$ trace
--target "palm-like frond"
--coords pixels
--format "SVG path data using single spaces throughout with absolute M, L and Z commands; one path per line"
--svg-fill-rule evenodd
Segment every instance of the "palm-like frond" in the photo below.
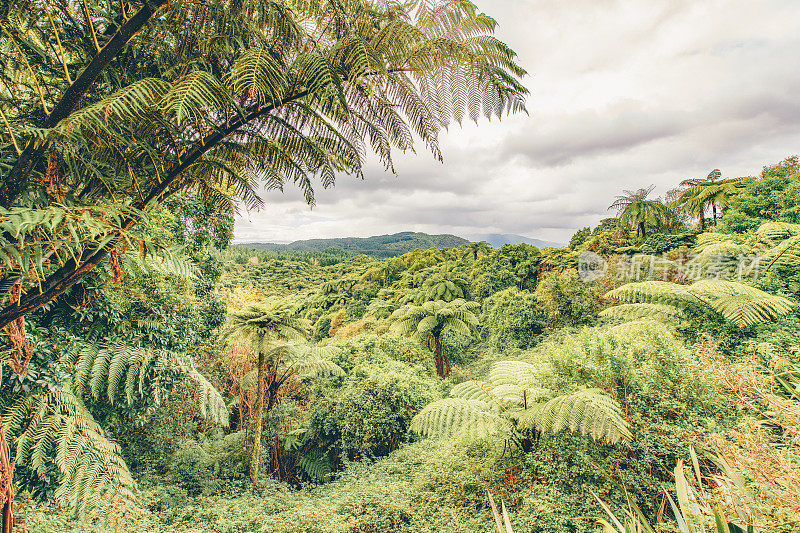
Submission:
M 503 431 L 510 431 L 514 426 L 511 421 L 515 420 L 518 428 L 534 428 L 545 433 L 557 433 L 565 429 L 614 444 L 629 440 L 632 436 L 620 406 L 616 401 L 599 389 L 585 389 L 547 399 L 552 393 L 540 387 L 542 369 L 526 361 L 498 361 L 492 365 L 486 381 L 468 381 L 457 385 L 451 390 L 450 397 L 433 402 L 417 414 L 412 421 L 411 430 L 425 436 L 481 438 Z
M 738 326 L 742 327 L 772 321 L 790 312 L 795 304 L 786 298 L 770 294 L 745 284 L 722 280 L 701 280 L 692 285 L 692 290 L 707 300 L 713 309 Z
M 771 221 L 763 224 L 756 230 L 756 235 L 761 239 L 775 243 L 777 243 L 794 236 L 800 235 L 800 224 L 796 224 L 784 222 Z
M 469 380 L 454 386 L 451 390 L 450 396 L 466 400 L 479 400 L 488 403 L 494 400 L 491 394 L 491 385 L 485 381 L 477 381 Z
M 607 293 L 606 297 L 619 302 L 635 304 L 645 303 L 667 305 L 675 307 L 679 310 L 692 309 L 711 309 L 739 327 L 749 326 L 774 320 L 790 312 L 795 303 L 783 297 L 770 294 L 745 284 L 726 280 L 715 279 L 699 280 L 690 286 L 661 281 L 649 281 L 626 284 Z M 616 312 L 610 311 L 608 316 Z
M 565 430 L 575 433 L 590 436 L 596 440 L 601 440 L 614 444 L 632 439 L 632 435 L 619 404 L 602 391 L 595 389 L 585 389 L 573 393 L 559 396 L 520 415 L 519 420 L 523 426 L 528 425 L 543 432 L 556 433 Z
M 781 270 L 797 270 L 800 266 L 800 234 L 788 237 L 776 246 L 768 250 L 761 258 L 760 263 L 764 270 L 768 271 L 774 268 Z
M 628 304 L 619 304 L 608 308 L 600 312 L 600 316 L 610 318 L 632 320 L 649 317 L 657 318 L 678 319 L 683 319 L 687 317 L 680 308 L 668 304 L 646 303 L 630 303 Z
M 522 361 L 499 361 L 491 365 L 488 379 L 493 386 L 512 385 L 524 388 L 532 387 L 536 385 L 542 373 L 542 369 L 533 364 Z
M 288 375 L 289 374 L 297 375 L 303 378 L 345 376 L 345 371 L 331 360 L 338 350 L 333 347 L 322 347 L 296 343 L 286 343 L 274 346 L 267 355 L 267 359 L 278 363 L 276 370 Z M 257 384 L 257 368 L 242 376 L 240 385 L 243 390 L 254 390 Z
M 446 398 L 432 403 L 421 410 L 412 420 L 410 430 L 425 436 L 442 437 L 447 438 L 457 436 L 475 439 L 483 438 L 509 428 L 508 422 L 492 409 L 492 404 L 479 400 L 468 400 L 461 398 Z
M 162 98 L 160 105 L 166 117 L 173 117 L 178 126 L 182 126 L 185 120 L 191 120 L 195 125 L 206 121 L 209 115 L 220 113 L 230 100 L 230 96 L 220 81 L 211 73 L 201 70 L 195 70 L 174 83 Z
M 225 427 L 229 427 L 229 414 L 227 406 L 222 396 L 208 379 L 199 372 L 195 367 L 191 359 L 184 357 L 178 359 L 178 367 L 190 383 L 196 388 L 198 395 L 196 401 L 202 416 L 219 424 Z
M 43 475 L 48 473 L 47 463 L 54 456 L 60 475 L 56 498 L 59 503 L 71 509 L 76 517 L 91 513 L 106 523 L 132 519 L 137 511 L 136 485 L 121 456 L 119 446 L 108 439 L 103 431 L 77 397 L 68 391 L 55 391 L 42 396 L 25 398 L 10 407 L 7 417 L 9 421 L 8 433 L 16 438 L 16 459 L 18 464 L 24 464 Z
M 227 428 L 228 422 L 228 412 L 222 396 L 204 376 L 198 372 L 189 358 L 168 352 L 137 347 L 118 342 L 106 345 L 87 345 L 71 358 L 70 364 L 74 365 L 72 388 L 79 399 L 88 393 L 96 400 L 107 399 L 112 405 L 121 398 L 129 405 L 153 392 L 152 383 L 163 372 L 170 371 L 182 376 L 199 391 L 198 406 L 202 415 Z

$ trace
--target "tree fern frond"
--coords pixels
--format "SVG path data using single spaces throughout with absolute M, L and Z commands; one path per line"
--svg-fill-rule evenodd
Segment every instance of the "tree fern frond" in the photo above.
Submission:
M 743 327 L 773 320 L 790 312 L 795 304 L 786 298 L 770 294 L 745 284 L 721 279 L 707 279 L 698 281 L 689 286 L 661 281 L 650 281 L 626 284 L 607 293 L 606 297 L 622 302 L 632 303 L 665 304 L 675 307 L 679 310 L 691 308 L 709 308 L 719 313 L 726 319 L 738 326 Z M 614 314 L 614 310 L 606 314 Z
M 794 236 L 800 235 L 800 224 L 798 224 L 783 222 L 771 221 L 763 224 L 756 230 L 756 234 L 760 239 L 774 242 L 778 242 Z
M 760 264 L 764 271 L 768 271 L 774 268 L 782 270 L 797 270 L 800 266 L 800 234 L 787 238 L 774 247 L 770 249 L 761 257 Z
M 730 281 L 728 280 L 700 280 L 691 286 L 691 291 L 704 297 L 713 309 L 738 326 L 743 327 L 774 320 L 790 312 L 795 304 L 786 298 L 770 294 L 745 284 Z
M 228 427 L 229 423 L 229 413 L 223 397 L 217 390 L 194 366 L 193 362 L 187 357 L 178 357 L 178 366 L 186 377 L 196 388 L 199 394 L 198 405 L 202 416 L 215 422 L 224 427 Z
M 488 380 L 493 386 L 508 385 L 513 385 L 522 388 L 532 387 L 538 380 L 542 373 L 542 369 L 532 364 L 522 361 L 506 360 L 493 363 L 490 369 Z
M 323 359 L 311 359 L 295 362 L 292 366 L 293 370 L 299 375 L 303 377 L 340 376 L 344 376 L 345 372 L 337 365 L 331 361 Z
M 247 51 L 236 60 L 231 71 L 224 81 L 230 86 L 232 94 L 256 99 L 264 105 L 269 104 L 274 104 L 282 98 L 287 88 L 287 82 L 282 67 L 270 51 L 256 48 Z
M 204 115 L 217 112 L 225 107 L 230 100 L 230 96 L 216 77 L 211 73 L 201 70 L 195 70 L 177 81 L 163 97 L 160 104 L 166 116 L 174 118 L 179 127 L 188 119 L 197 124 L 206 118 Z
M 128 86 L 123 88 L 94 104 L 85 107 L 74 112 L 63 120 L 55 127 L 55 131 L 62 135 L 78 134 L 85 129 L 98 132 L 118 123 L 145 118 L 170 88 L 170 84 L 163 80 L 156 78 L 145 78 L 135 82 Z
M 55 391 L 38 398 L 30 397 L 12 406 L 9 433 L 16 437 L 17 464 L 28 464 L 43 475 L 47 472 L 46 462 L 52 456 L 60 474 L 56 497 L 57 502 L 70 508 L 75 516 L 92 515 L 111 525 L 122 518 L 133 519 L 138 511 L 136 485 L 121 456 L 119 447 L 105 437 L 103 431 L 78 399 L 70 391 Z
M 533 408 L 519 418 L 521 425 L 531 425 L 540 431 L 554 434 L 566 429 L 572 432 L 590 436 L 596 440 L 602 440 L 612 444 L 629 441 L 632 437 L 629 427 L 619 404 L 601 390 L 595 389 L 585 389 L 574 393 L 559 396 L 538 407 Z
M 329 477 L 332 471 L 332 466 L 328 456 L 324 450 L 316 449 L 303 456 L 299 464 L 300 467 L 313 482 L 321 483 Z
M 410 430 L 424 436 L 445 437 L 462 436 L 473 439 L 483 438 L 508 428 L 507 421 L 491 410 L 491 406 L 482 400 L 468 400 L 460 398 L 446 398 L 432 403 L 425 407 L 413 418 L 410 426 Z
M 121 395 L 129 406 L 146 394 L 146 383 L 156 371 L 156 365 L 166 366 L 184 377 L 199 390 L 198 406 L 202 415 L 226 427 L 228 423 L 228 413 L 224 406 L 224 401 L 218 391 L 195 368 L 191 360 L 165 351 L 161 352 L 117 342 L 106 345 L 87 345 L 82 348 L 72 362 L 75 369 L 72 386 L 77 398 L 82 398 L 87 391 L 97 400 L 104 396 L 112 405 Z
M 630 283 L 621 286 L 606 293 L 606 298 L 625 303 L 656 303 L 683 306 L 690 305 L 702 305 L 702 301 L 688 291 L 687 286 L 664 281 L 651 280 L 642 282 Z
M 487 403 L 493 401 L 491 394 L 491 385 L 484 381 L 476 381 L 470 380 L 454 386 L 451 390 L 450 396 L 466 400 L 479 400 Z
M 630 304 L 621 304 L 613 306 L 604 310 L 598 314 L 603 317 L 618 319 L 636 319 L 648 317 L 660 317 L 672 319 L 683 319 L 687 317 L 679 308 L 665 304 L 643 303 L 634 303 Z

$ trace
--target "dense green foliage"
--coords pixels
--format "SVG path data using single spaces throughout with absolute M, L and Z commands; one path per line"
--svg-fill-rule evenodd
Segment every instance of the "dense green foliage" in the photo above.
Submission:
M 330 249 L 343 251 L 356 254 L 363 254 L 381 258 L 395 257 L 419 249 L 442 248 L 455 248 L 469 243 L 466 239 L 452 235 L 432 235 L 416 232 L 402 232 L 397 234 L 358 238 L 353 237 L 347 238 L 313 239 L 297 241 L 287 244 L 265 243 L 246 243 L 241 245 L 249 249 L 277 252 L 295 251 L 300 252 L 323 252 Z
M 675 487 L 675 465 L 690 465 L 695 445 L 701 474 L 721 481 L 741 475 L 713 465 L 723 439 L 753 439 L 742 410 L 726 381 L 710 380 L 708 369 L 725 373 L 716 361 L 738 361 L 797 368 L 800 228 L 782 216 L 779 223 L 764 217 L 740 232 L 727 225 L 737 200 L 727 199 L 715 230 L 703 232 L 684 224 L 639 235 L 623 221 L 604 221 L 597 229 L 581 231 L 569 250 L 513 245 L 418 250 L 383 260 L 342 251 L 280 252 L 214 247 L 217 234 L 196 228 L 183 211 L 162 214 L 149 233 L 165 243 L 188 242 L 193 273 L 137 270 L 125 263 L 119 285 L 112 284 L 113 272 L 98 275 L 98 290 L 87 287 L 40 317 L 31 317 L 28 335 L 37 348 L 26 379 L 13 376 L 3 381 L 7 410 L 33 386 L 57 391 L 66 382 L 84 404 L 54 403 L 50 414 L 67 413 L 95 433 L 96 449 L 131 477 L 96 478 L 100 492 L 111 482 L 118 499 L 81 493 L 61 455 L 47 456 L 47 436 L 12 441 L 19 453 L 18 488 L 33 506 L 77 496 L 82 519 L 38 509 L 29 516 L 28 531 L 104 529 L 91 513 L 119 505 L 122 497 L 148 530 L 293 531 L 488 531 L 493 524 L 484 489 L 503 500 L 515 531 L 595 532 L 595 521 L 579 517 L 607 517 L 600 501 L 620 516 L 633 504 L 657 530 L 669 531 L 672 514 L 659 511 L 665 492 Z M 580 254 L 587 251 L 607 253 L 608 270 L 590 281 L 581 279 Z M 748 511 L 759 524 L 791 512 L 785 496 L 782 504 L 767 500 Z M 681 279 L 682 256 L 729 279 Z M 623 278 L 651 273 L 650 253 L 672 260 L 663 279 Z M 738 277 L 738 257 L 761 253 L 761 267 Z M 794 371 L 783 370 L 778 382 L 793 390 Z M 737 515 L 727 500 L 720 502 L 728 519 Z M 58 335 L 44 335 L 38 324 L 54 328 Z M 773 180 L 776 167 L 769 167 L 763 180 Z M 754 352 L 773 359 L 751 359 Z
M 380 533 L 489 531 L 495 527 L 489 498 L 499 497 L 510 531 L 579 533 L 624 527 L 596 521 L 619 515 L 662 533 L 699 531 L 716 520 L 719 532 L 752 526 L 781 533 L 795 530 L 800 509 L 800 359 L 800 168 L 796 157 L 766 168 L 759 177 L 725 178 L 720 170 L 684 180 L 663 198 L 652 198 L 652 186 L 622 193 L 610 204 L 617 216 L 575 233 L 567 249 L 467 241 L 454 236 L 407 233 L 364 239 L 322 239 L 263 249 L 232 246 L 234 206 L 258 206 L 258 190 L 296 184 L 313 205 L 315 183 L 329 188 L 341 173 L 360 176 L 370 151 L 391 171 L 393 151 L 411 151 L 417 138 L 439 159 L 438 134 L 449 123 L 523 111 L 526 92 L 514 52 L 491 35 L 496 23 L 468 0 L 147 1 L 117 3 L 9 1 L 0 10 L 2 140 L 0 144 L 0 369 L 0 508 L 7 531 L 14 511 L 21 531 L 254 531 Z

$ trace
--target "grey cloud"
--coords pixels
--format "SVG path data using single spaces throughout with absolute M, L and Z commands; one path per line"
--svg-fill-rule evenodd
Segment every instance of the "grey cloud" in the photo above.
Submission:
M 309 211 L 298 191 L 288 184 L 285 193 L 265 192 L 266 209 L 241 215 L 236 226 L 236 240 L 277 240 L 354 235 L 363 236 L 406 230 L 468 234 L 490 232 L 514 233 L 564 242 L 574 230 L 611 215 L 606 208 L 619 191 L 654 183 L 660 195 L 686 177 L 705 175 L 711 168 L 721 168 L 726 175 L 748 175 L 797 151 L 800 144 L 800 72 L 796 60 L 800 42 L 800 14 L 793 0 L 655 0 L 649 3 L 632 0 L 479 0 L 479 7 L 498 19 L 498 37 L 516 49 L 531 76 L 525 80 L 532 92 L 528 105 L 531 115 L 449 129 L 441 138 L 445 164 L 437 163 L 419 144 L 417 154 L 396 154 L 397 177 L 387 172 L 375 160 L 368 163 L 363 181 L 340 175 L 334 189 L 317 191 L 317 206 Z
M 624 103 L 614 109 L 599 111 L 589 111 L 553 120 L 549 127 L 545 126 L 540 129 L 533 126 L 528 134 L 518 136 L 505 145 L 503 155 L 508 156 L 518 155 L 529 158 L 532 164 L 539 166 L 559 166 L 567 164 L 579 157 L 584 158 L 611 151 L 627 150 L 651 141 L 675 135 L 686 128 L 687 117 L 683 114 L 664 114 L 659 112 L 642 110 L 640 104 Z

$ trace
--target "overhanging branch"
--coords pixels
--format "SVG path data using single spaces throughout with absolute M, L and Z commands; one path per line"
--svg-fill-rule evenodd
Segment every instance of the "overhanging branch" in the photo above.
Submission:
M 83 70 L 75 81 L 69 86 L 44 123 L 44 128 L 51 128 L 69 115 L 97 78 L 123 49 L 127 43 L 149 20 L 155 12 L 167 0 L 146 0 L 142 8 L 120 26 L 116 33 Z M 0 190 L 0 206 L 9 208 L 22 192 L 32 171 L 47 149 L 47 143 L 43 142 L 36 146 L 32 140 L 27 145 L 6 177 L 4 185 Z

